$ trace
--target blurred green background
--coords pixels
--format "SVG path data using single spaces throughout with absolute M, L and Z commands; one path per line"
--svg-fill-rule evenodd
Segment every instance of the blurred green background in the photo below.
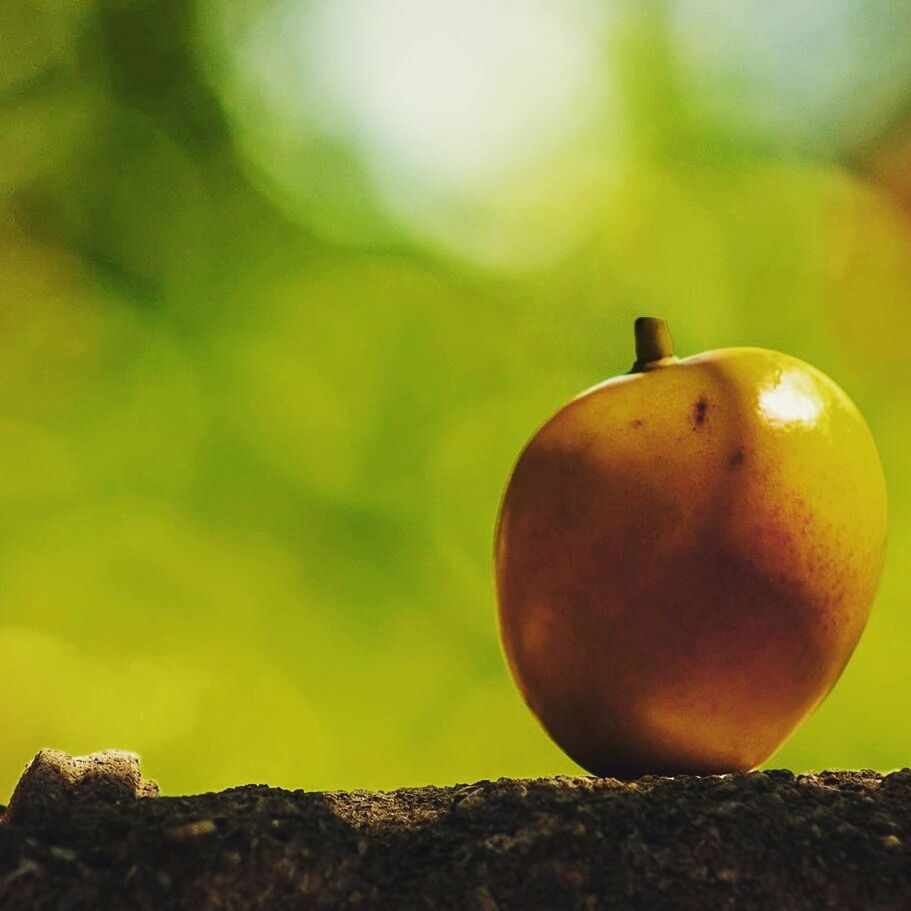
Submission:
M 574 771 L 523 707 L 502 662 L 495 626 L 489 551 L 499 495 L 521 444 L 550 412 L 579 390 L 630 366 L 633 316 L 666 315 L 683 354 L 740 343 L 782 349 L 812 362 L 838 380 L 864 411 L 880 447 L 891 495 L 890 556 L 870 627 L 840 685 L 818 713 L 771 762 L 799 769 L 846 766 L 888 769 L 911 763 L 908 717 L 911 573 L 901 564 L 911 542 L 911 361 L 911 2 L 669 0 L 659 3 L 522 0 L 4 0 L 0 5 L 0 569 L 0 799 L 38 748 L 135 750 L 168 793 L 213 789 L 250 781 L 305 788 L 376 787 Z

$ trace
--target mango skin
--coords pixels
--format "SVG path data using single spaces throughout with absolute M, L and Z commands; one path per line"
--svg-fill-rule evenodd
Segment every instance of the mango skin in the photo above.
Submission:
M 525 447 L 510 478 L 496 527 L 495 567 L 501 637 L 510 668 L 525 701 L 555 741 L 579 764 L 595 774 L 631 778 L 646 774 L 705 774 L 749 770 L 764 762 L 819 705 L 840 676 L 868 620 L 884 559 L 887 517 L 885 483 L 875 444 L 859 410 L 834 382 L 806 362 L 756 347 L 719 350 L 612 379 L 580 395 L 553 416 Z

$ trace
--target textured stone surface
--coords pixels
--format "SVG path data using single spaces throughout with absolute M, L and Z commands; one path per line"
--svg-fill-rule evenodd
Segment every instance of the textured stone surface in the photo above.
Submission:
M 41 750 L 27 767 L 12 796 L 5 815 L 5 821 L 23 825 L 31 819 L 46 814 L 54 814 L 60 805 L 71 809 L 77 804 L 94 804 L 159 795 L 156 782 L 142 780 L 138 755 L 129 752 L 110 750 L 79 757 L 74 757 L 57 750 Z
M 911 773 L 831 772 L 797 777 L 783 770 L 721 777 L 644 778 L 634 782 L 587 778 L 511 780 L 390 792 L 311 793 L 252 786 L 185 798 L 135 799 L 154 790 L 129 772 L 127 788 L 119 769 L 116 786 L 89 791 L 47 779 L 57 796 L 48 802 L 35 770 L 28 791 L 21 786 L 0 830 L 0 906 L 4 909 L 285 909 L 330 908 L 375 909 L 609 909 L 911 909 Z M 63 753 L 52 764 L 68 766 Z

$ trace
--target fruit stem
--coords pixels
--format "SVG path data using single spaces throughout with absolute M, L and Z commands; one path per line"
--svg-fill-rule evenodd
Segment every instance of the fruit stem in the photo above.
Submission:
M 631 372 L 638 372 L 677 362 L 674 350 L 674 345 L 667 322 L 663 319 L 651 317 L 640 317 L 635 320 L 634 327 L 636 359 Z

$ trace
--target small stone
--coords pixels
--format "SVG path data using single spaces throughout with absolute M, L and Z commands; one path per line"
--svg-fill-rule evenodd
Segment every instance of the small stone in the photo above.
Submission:
M 191 822 L 170 829 L 165 832 L 165 837 L 170 840 L 177 841 L 183 841 L 211 834 L 216 831 L 216 826 L 213 820 L 206 819 Z
M 766 770 L 765 773 L 771 780 L 782 783 L 793 782 L 795 779 L 795 775 L 792 771 L 784 769 L 776 769 L 772 770 Z
M 482 787 L 467 787 L 461 789 L 455 793 L 455 800 L 453 805 L 453 809 L 459 811 L 463 811 L 472 809 L 485 804 L 485 789 Z
M 900 849 L 903 845 L 902 840 L 898 837 L 892 834 L 881 837 L 881 843 L 886 849 L 893 850 Z
M 135 753 L 113 750 L 73 757 L 61 751 L 45 749 L 39 752 L 26 768 L 12 796 L 4 818 L 7 823 L 22 824 L 29 817 L 60 811 L 61 806 L 101 802 L 108 803 L 158 796 L 158 786 L 154 781 L 141 779 L 139 758 Z
M 65 862 L 71 863 L 75 861 L 77 857 L 76 853 L 71 849 L 58 846 L 51 846 L 49 852 L 54 858 Z
M 750 773 L 744 778 L 744 783 L 753 790 L 761 792 L 768 791 L 773 785 L 773 781 L 763 772 L 759 771 Z

